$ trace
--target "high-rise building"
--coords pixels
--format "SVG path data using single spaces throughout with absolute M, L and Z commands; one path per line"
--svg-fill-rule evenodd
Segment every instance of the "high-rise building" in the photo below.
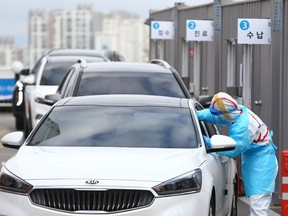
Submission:
M 0 37 L 0 67 L 9 67 L 12 63 L 14 55 L 14 42 L 12 37 Z
M 50 48 L 70 48 L 91 49 L 94 47 L 93 42 L 93 11 L 91 5 L 79 5 L 75 11 L 69 11 L 57 10 L 53 11 L 50 15 Z
M 5 67 L 10 68 L 12 63 L 15 61 L 23 61 L 23 49 L 20 48 L 15 46 L 13 37 L 0 37 L 0 67 Z
M 29 56 L 28 63 L 29 61 L 29 66 L 32 67 L 38 58 L 42 55 L 44 51 L 48 49 L 48 21 L 46 16 L 45 15 L 44 11 L 36 10 L 34 10 L 29 12 L 28 35 L 28 42 Z
M 53 48 L 70 48 L 93 49 L 103 50 L 104 49 L 111 49 L 116 50 L 125 57 L 127 61 L 145 61 L 148 59 L 149 39 L 149 28 L 140 17 L 134 14 L 122 11 L 105 14 L 93 11 L 92 5 L 82 4 L 77 7 L 76 10 L 69 11 L 61 10 L 57 10 L 51 11 L 48 16 L 44 10 L 33 10 L 29 11 L 28 28 L 28 46 L 25 48 L 16 47 L 14 43 L 13 37 L 0 37 L 0 67 L 6 67 L 11 65 L 13 61 L 22 61 L 24 65 L 32 68 L 36 62 L 43 54 L 47 50 Z
M 103 16 L 102 21 L 102 26 L 101 30 L 95 31 L 95 49 L 113 49 L 119 51 L 123 55 L 124 55 L 127 61 L 146 61 L 148 57 L 148 46 L 149 30 L 148 26 L 144 24 L 143 20 L 134 14 L 132 14 L 125 12 L 115 12 Z
M 92 5 L 82 4 L 77 7 L 76 10 L 69 11 L 61 10 L 55 10 L 50 12 L 49 16 L 46 16 L 43 11 L 35 10 L 29 12 L 29 47 L 29 58 L 28 60 L 30 68 L 34 65 L 37 59 L 47 50 L 52 48 L 85 49 L 95 49 L 99 50 L 110 49 L 116 50 L 124 56 L 127 61 L 146 61 L 148 57 L 149 28 L 139 16 L 126 12 L 115 12 L 107 14 L 103 14 L 98 12 L 94 12 Z

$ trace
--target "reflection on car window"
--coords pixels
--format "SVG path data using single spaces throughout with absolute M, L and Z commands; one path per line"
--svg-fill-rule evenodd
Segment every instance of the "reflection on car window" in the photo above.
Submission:
M 139 73 L 127 72 L 107 72 L 99 73 L 101 72 L 92 73 L 83 73 L 81 81 L 78 88 L 77 96 L 89 95 L 108 94 L 137 94 L 158 95 L 176 97 L 185 97 L 184 93 L 173 74 L 159 73 L 147 73 L 143 72 Z
M 188 109 L 169 108 L 157 107 L 103 107 L 67 107 L 64 109 L 60 107 L 55 107 L 53 111 L 45 119 L 30 140 L 29 145 L 33 146 L 37 145 L 44 146 L 84 146 L 107 147 L 135 147 L 158 148 L 197 148 L 196 134 L 191 115 Z
M 60 82 L 68 71 L 70 67 L 74 62 L 50 62 L 52 63 L 47 63 L 44 68 L 44 70 L 40 81 L 40 85 L 59 85 L 60 83 Z
M 56 57 L 54 56 L 53 58 L 49 58 L 49 62 L 47 59 L 47 62 L 44 67 L 43 73 L 40 81 L 40 85 L 59 85 L 61 81 L 64 77 L 66 73 L 68 73 L 69 68 L 74 64 L 80 59 L 83 58 L 88 62 L 102 62 L 106 61 L 105 59 L 101 57 L 83 56 L 60 56 Z

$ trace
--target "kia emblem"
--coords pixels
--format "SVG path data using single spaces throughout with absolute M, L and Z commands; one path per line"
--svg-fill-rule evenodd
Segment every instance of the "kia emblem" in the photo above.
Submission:
M 87 179 L 86 184 L 98 184 L 100 182 L 96 180 L 88 180 Z

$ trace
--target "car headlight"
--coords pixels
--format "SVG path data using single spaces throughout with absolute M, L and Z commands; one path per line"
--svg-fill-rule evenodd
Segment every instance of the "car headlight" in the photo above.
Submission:
M 6 191 L 19 193 L 24 194 L 28 194 L 32 189 L 32 185 L 31 185 L 20 178 L 16 176 L 10 172 L 3 166 L 0 173 L 0 190 L 4 190 Z
M 195 193 L 200 192 L 202 183 L 202 172 L 200 169 L 196 169 L 190 172 L 189 172 L 177 177 L 162 183 L 154 187 L 153 188 L 157 194 L 162 195 L 176 195 L 184 193 Z

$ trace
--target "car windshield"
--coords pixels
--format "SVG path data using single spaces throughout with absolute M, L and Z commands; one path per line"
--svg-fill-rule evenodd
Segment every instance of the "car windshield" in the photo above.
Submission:
M 136 94 L 157 95 L 175 97 L 180 97 L 185 98 L 185 95 L 179 84 L 175 78 L 172 73 L 165 73 L 125 72 L 86 72 L 88 73 L 83 73 L 76 96 L 92 95 L 105 94 Z
M 28 142 L 27 146 L 66 146 L 89 147 L 122 147 L 157 148 L 197 148 L 197 139 L 194 125 L 191 116 L 190 110 L 181 108 L 153 107 L 122 107 L 100 106 L 76 106 L 65 107 L 55 107 L 51 113 L 46 117 L 37 130 Z
M 55 60 L 47 62 L 45 65 L 42 76 L 40 81 L 40 85 L 59 85 L 61 81 L 72 65 L 77 62 L 77 57 L 72 58 L 71 56 L 68 61 L 63 60 L 62 61 L 60 57 L 57 57 L 60 59 L 56 61 Z M 105 61 L 104 59 L 100 58 L 95 58 L 97 57 L 91 58 L 86 57 L 84 58 L 88 61 L 86 62 L 94 61 L 101 62 Z

